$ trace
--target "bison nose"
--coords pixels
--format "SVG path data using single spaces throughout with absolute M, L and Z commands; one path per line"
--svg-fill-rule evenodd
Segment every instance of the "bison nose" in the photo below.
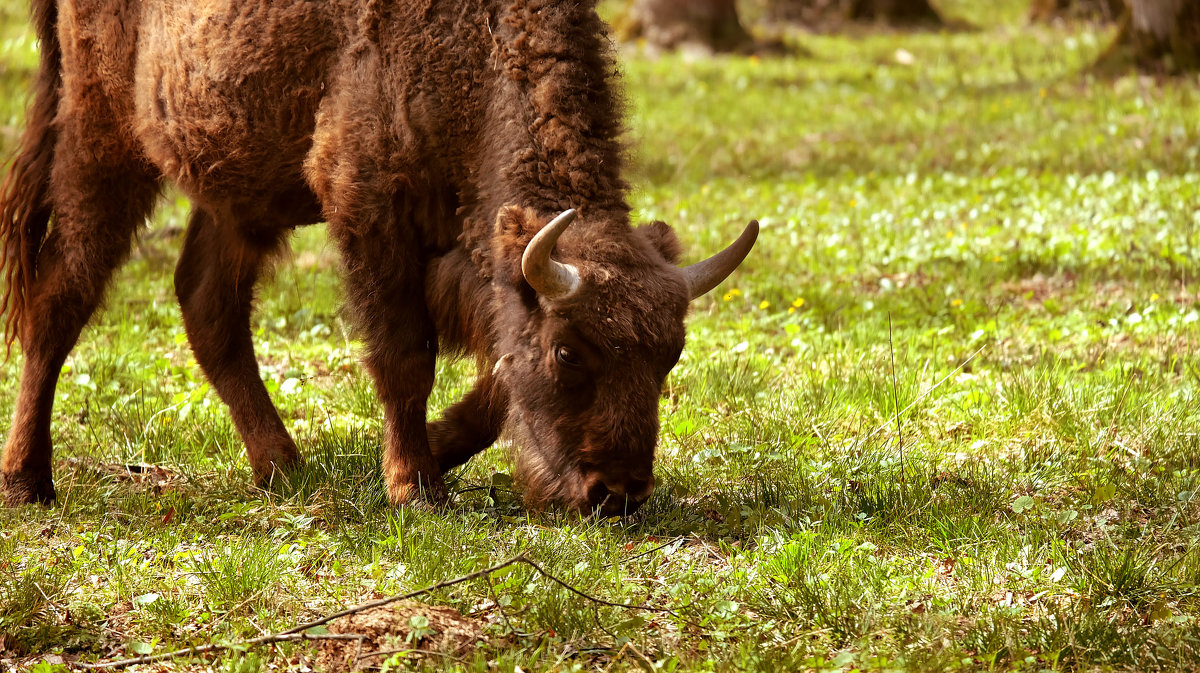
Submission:
M 642 478 L 632 477 L 616 478 L 594 473 L 585 478 L 586 496 L 588 508 L 593 511 L 598 508 L 603 516 L 616 516 L 632 514 L 649 498 L 655 488 L 655 481 L 652 475 Z

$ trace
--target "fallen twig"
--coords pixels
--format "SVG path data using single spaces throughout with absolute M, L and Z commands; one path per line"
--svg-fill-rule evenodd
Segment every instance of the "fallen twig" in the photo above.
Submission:
M 282 632 L 286 634 L 295 633 L 326 624 L 335 619 L 407 599 L 492 574 L 506 567 L 520 563 L 531 563 L 525 554 L 521 553 L 505 561 L 482 570 L 438 583 L 409 593 L 366 602 L 331 615 L 299 625 Z
M 78 663 L 81 668 L 92 670 L 119 668 L 191 655 L 197 655 L 237 648 L 280 642 L 303 640 L 357 639 L 361 642 L 363 636 L 355 634 L 307 634 L 307 630 L 327 623 L 338 618 L 402 600 L 408 599 L 491 574 L 511 565 L 528 561 L 524 554 L 520 554 L 491 567 L 449 580 L 443 581 L 412 592 L 364 603 L 323 618 L 302 624 L 281 632 L 232 643 L 211 643 L 162 653 L 115 661 L 94 664 Z
M 302 633 L 284 634 L 278 633 L 234 643 L 214 643 L 157 654 L 122 660 L 94 664 L 78 662 L 74 665 L 91 670 L 117 668 L 158 661 L 188 655 L 195 655 L 260 644 L 306 640 L 357 640 L 361 642 L 366 636 L 359 634 L 312 634 Z
M 212 643 L 156 654 L 121 660 L 93 664 L 77 663 L 79 667 L 89 670 L 112 669 L 164 660 L 191 655 L 198 655 L 238 648 L 282 642 L 306 640 L 358 640 L 360 645 L 366 637 L 360 634 L 309 634 L 308 630 L 328 623 L 339 618 L 415 597 L 492 574 L 504 568 L 518 564 L 528 565 L 541 575 L 571 592 L 595 604 L 619 608 L 669 614 L 682 622 L 699 629 L 704 627 L 685 618 L 670 608 L 612 602 L 586 593 L 556 576 L 522 553 L 487 568 L 410 592 L 363 603 L 330 615 L 295 626 L 284 631 L 232 643 Z M 596 617 L 599 624 L 598 611 Z
M 624 655 L 625 651 L 630 651 L 634 653 L 638 659 L 639 668 L 644 663 L 649 671 L 653 672 L 655 670 L 654 663 L 650 660 L 635 647 L 630 642 L 626 642 L 624 646 L 620 649 L 605 669 L 605 673 L 608 673 L 612 668 Z
M 646 556 L 675 544 L 686 539 L 686 536 L 677 536 L 670 540 L 653 548 L 601 566 L 603 568 L 607 568 L 624 563 Z
M 903 409 L 898 412 L 871 432 L 864 436 L 861 441 L 866 441 L 895 421 L 897 421 L 901 416 L 923 400 L 939 388 L 950 378 L 956 374 L 974 359 L 988 344 L 981 345 L 981 346 L 962 362 L 951 372 L 944 377 L 931 387 L 923 392 Z
M 468 663 L 461 658 L 450 654 L 433 650 L 414 648 L 403 648 L 405 649 L 382 650 L 365 653 L 356 656 L 355 663 L 370 658 L 389 656 L 397 654 L 416 654 L 428 656 L 436 656 L 448 659 L 464 665 Z
M 532 567 L 540 574 L 571 592 L 594 603 L 612 607 L 668 614 L 689 625 L 702 630 L 702 626 L 685 618 L 675 611 L 669 608 L 611 602 L 588 594 L 574 587 L 546 570 L 536 562 L 527 558 L 522 558 L 520 562 Z

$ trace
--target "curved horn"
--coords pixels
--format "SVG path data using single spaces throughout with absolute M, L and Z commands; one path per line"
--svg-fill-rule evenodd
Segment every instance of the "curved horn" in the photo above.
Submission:
M 711 290 L 728 277 L 741 263 L 751 250 L 758 236 L 759 223 L 755 220 L 750 222 L 741 235 L 725 249 L 710 258 L 682 268 L 688 287 L 690 299 L 695 299 Z
M 576 292 L 580 283 L 578 270 L 574 266 L 554 261 L 550 256 L 560 235 L 576 217 L 577 213 L 574 209 L 569 209 L 557 216 L 536 234 L 527 246 L 522 256 L 522 272 L 526 280 L 534 290 L 548 299 L 553 300 L 565 299 Z

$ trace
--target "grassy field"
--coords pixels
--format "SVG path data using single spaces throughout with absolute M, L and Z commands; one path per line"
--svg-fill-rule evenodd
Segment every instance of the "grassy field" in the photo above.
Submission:
M 454 478 L 455 506 L 435 513 L 388 507 L 378 469 L 380 413 L 339 309 L 336 258 L 320 227 L 297 233 L 293 256 L 264 288 L 255 326 L 263 377 L 308 458 L 307 468 L 277 493 L 256 491 L 227 413 L 191 358 L 170 283 L 188 203 L 167 197 L 60 379 L 55 424 L 57 505 L 0 510 L 0 669 L 55 671 L 64 662 L 91 662 L 272 633 L 370 598 L 408 591 L 525 553 L 574 587 L 601 599 L 671 610 L 641 611 L 593 603 L 524 565 L 422 596 L 420 601 L 461 611 L 469 645 L 452 653 L 429 654 L 451 629 L 443 615 L 407 608 L 397 637 L 366 663 L 396 669 L 497 671 L 964 670 L 1196 670 L 1200 665 L 1200 261 L 1200 167 L 1200 79 L 1092 78 L 1083 69 L 1108 45 L 1110 30 L 1090 25 L 1024 27 L 1024 1 L 959 2 L 942 7 L 985 28 L 975 32 L 794 37 L 813 55 L 793 58 L 625 58 L 636 214 L 676 225 L 694 259 L 732 238 L 751 217 L 764 223 L 759 246 L 734 278 L 692 307 L 687 348 L 662 400 L 657 493 L 633 518 L 606 520 L 525 511 L 512 487 L 510 455 L 500 447 L 474 459 Z M 21 2 L 3 0 L 0 20 L 0 146 L 12 149 L 35 54 Z M 322 670 L 322 644 L 300 642 L 222 652 L 133 670 Z M 432 405 L 440 410 L 470 386 L 473 365 L 444 361 Z M 20 356 L 0 366 L 0 430 L 8 431 Z

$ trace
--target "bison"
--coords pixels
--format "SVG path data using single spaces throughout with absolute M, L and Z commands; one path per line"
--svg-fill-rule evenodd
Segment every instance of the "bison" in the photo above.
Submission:
M 527 504 L 612 514 L 634 510 L 652 492 L 659 389 L 682 352 L 687 303 L 722 282 L 746 257 L 758 234 L 754 221 L 730 247 L 706 260 L 681 269 L 679 241 L 661 221 L 633 228 L 623 177 L 622 115 L 609 39 L 592 0 L 34 0 L 32 10 L 42 57 L 21 146 L 0 194 L 6 344 L 18 341 L 25 356 L 15 411 L 0 465 L 0 484 L 9 505 L 53 500 L 51 414 L 59 371 L 168 180 L 194 204 L 174 279 L 184 324 L 196 360 L 229 409 L 259 483 L 302 460 L 259 376 L 249 326 L 256 281 L 283 250 L 294 227 L 325 221 L 341 256 L 345 297 L 364 345 L 363 360 L 384 410 L 382 470 L 393 504 L 445 499 L 444 473 L 486 448 L 506 429 L 522 448 L 517 464 Z M 434 423 L 425 422 L 438 351 L 477 357 L 480 373 L 473 389 Z

